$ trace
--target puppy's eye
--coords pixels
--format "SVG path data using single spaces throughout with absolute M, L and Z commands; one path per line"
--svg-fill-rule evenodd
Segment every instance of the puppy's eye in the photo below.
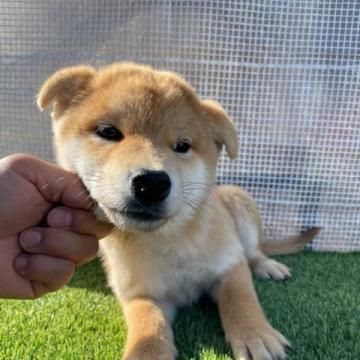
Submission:
M 175 152 L 180 153 L 186 153 L 190 150 L 191 146 L 191 141 L 188 139 L 184 139 L 182 140 L 181 140 L 172 146 L 172 148 Z
M 96 129 L 96 135 L 97 135 L 102 138 L 112 141 L 121 141 L 124 137 L 122 133 L 114 126 L 109 124 L 100 124 Z

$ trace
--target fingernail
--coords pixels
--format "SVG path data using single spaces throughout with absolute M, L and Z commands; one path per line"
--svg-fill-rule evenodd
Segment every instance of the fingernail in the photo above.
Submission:
M 21 271 L 25 269 L 27 265 L 29 260 L 29 257 L 30 256 L 22 254 L 24 255 L 19 255 L 19 256 L 15 258 L 14 263 L 14 267 L 17 271 Z
M 64 209 L 54 209 L 50 214 L 48 218 L 48 222 L 50 226 L 62 228 L 65 228 L 70 226 L 72 222 L 72 214 L 68 211 Z
M 29 231 L 24 231 L 20 236 L 20 243 L 23 248 L 31 248 L 36 246 L 39 245 L 40 241 L 41 241 L 42 235 L 39 231 L 33 230 L 27 230 Z

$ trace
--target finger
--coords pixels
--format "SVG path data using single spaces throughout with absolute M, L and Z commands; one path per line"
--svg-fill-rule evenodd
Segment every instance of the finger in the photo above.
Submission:
M 86 189 L 78 176 L 74 174 L 48 162 L 26 154 L 17 154 L 6 157 L 6 161 L 11 168 L 17 173 L 30 182 L 35 185 L 38 190 L 44 197 L 48 201 L 52 203 L 61 203 L 71 207 L 88 209 L 91 205 L 93 201 L 90 197 Z
M 75 269 L 75 265 L 72 261 L 49 256 L 41 255 L 37 254 L 33 255 L 25 254 L 20 254 L 14 261 L 14 268 L 23 277 L 31 281 L 45 284 L 49 291 L 55 290 L 65 285 L 71 278 L 74 274 Z
M 60 228 L 67 229 L 75 233 L 95 235 L 98 238 L 102 238 L 106 236 L 114 229 L 113 225 L 99 221 L 89 212 L 84 210 L 66 208 L 64 207 L 58 207 L 53 209 L 48 213 L 47 220 L 48 225 L 55 228 Z
M 35 254 L 40 254 L 69 260 L 79 265 L 83 264 L 90 261 L 96 256 L 98 249 L 98 241 L 95 236 L 91 235 L 78 234 L 67 230 L 51 228 L 31 228 L 21 233 L 19 237 L 20 246 L 28 253 Z

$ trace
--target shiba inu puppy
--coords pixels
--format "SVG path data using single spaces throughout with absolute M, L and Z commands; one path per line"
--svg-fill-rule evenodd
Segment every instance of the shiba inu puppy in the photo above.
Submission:
M 201 100 L 187 83 L 174 73 L 155 70 L 149 67 L 130 63 L 113 64 L 98 71 L 86 65 L 62 69 L 51 76 L 44 84 L 38 96 L 38 105 L 43 110 L 51 104 L 57 159 L 63 167 L 78 174 L 97 203 L 97 215 L 115 225 L 115 231 L 101 241 L 101 252 L 109 283 L 122 306 L 129 330 L 123 358 L 129 360 L 141 359 L 146 360 L 173 359 L 177 356 L 170 325 L 177 307 L 196 301 L 201 294 L 208 293 L 218 305 L 225 334 L 236 359 L 285 359 L 288 341 L 269 324 L 257 299 L 249 268 L 262 277 L 280 280 L 290 276 L 287 266 L 268 258 L 268 254 L 296 252 L 317 234 L 318 229 L 312 229 L 296 237 L 278 242 L 264 243 L 259 213 L 252 197 L 238 186 L 214 186 L 217 159 L 223 145 L 231 159 L 236 156 L 238 147 L 237 134 L 231 121 L 219 104 L 208 100 Z

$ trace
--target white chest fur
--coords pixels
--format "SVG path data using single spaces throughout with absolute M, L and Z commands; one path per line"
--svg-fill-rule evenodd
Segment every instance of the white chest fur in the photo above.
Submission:
M 126 300 L 139 296 L 149 296 L 159 301 L 168 302 L 179 305 L 185 305 L 197 299 L 202 292 L 206 291 L 217 278 L 242 259 L 243 253 L 241 244 L 232 228 L 226 227 L 226 223 L 216 227 L 212 226 L 195 233 L 190 237 L 182 236 L 164 237 L 146 234 L 139 235 L 135 238 L 125 239 L 119 232 L 101 241 L 101 247 L 108 273 L 109 283 L 115 293 L 120 300 Z

